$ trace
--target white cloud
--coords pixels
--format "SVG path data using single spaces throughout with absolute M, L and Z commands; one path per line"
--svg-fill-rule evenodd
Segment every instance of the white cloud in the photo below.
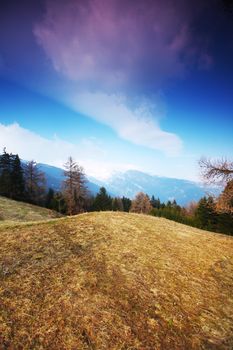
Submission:
M 55 136 L 51 139 L 47 139 L 27 129 L 21 127 L 16 123 L 8 125 L 0 124 L 0 148 L 6 147 L 8 151 L 14 153 L 18 153 L 20 157 L 26 160 L 34 159 L 38 162 L 44 162 L 53 165 L 61 166 L 68 156 L 74 152 L 75 148 L 71 143 L 62 140 Z
M 0 123 L 0 147 L 1 151 L 5 146 L 8 152 L 18 153 L 21 158 L 25 160 L 30 160 L 34 159 L 38 162 L 44 163 L 55 166 L 62 167 L 67 158 L 71 155 L 79 164 L 83 166 L 87 174 L 87 175 L 103 179 L 109 177 L 113 171 L 124 171 L 138 168 L 133 164 L 108 161 L 104 159 L 107 155 L 107 151 L 101 147 L 101 143 L 95 138 L 82 139 L 79 144 L 74 144 L 61 139 L 56 136 L 50 139 L 41 136 L 27 129 L 21 127 L 17 123 L 6 125 Z
M 82 1 L 68 0 L 64 2 L 47 0 L 46 12 L 42 20 L 35 24 L 34 31 L 35 38 L 51 62 L 51 66 L 58 76 L 63 86 L 54 92 L 49 91 L 50 95 L 65 103 L 76 111 L 92 118 L 112 128 L 119 137 L 135 144 L 158 150 L 170 155 L 175 155 L 179 153 L 182 143 L 179 137 L 173 133 L 162 130 L 158 123 L 160 116 L 152 112 L 141 96 L 138 100 L 138 108 L 129 107 L 127 98 L 122 96 L 135 96 L 135 91 L 142 90 L 152 84 L 154 92 L 164 82 L 175 77 L 181 77 L 185 73 L 187 63 L 182 54 L 190 47 L 189 22 L 190 18 L 185 15 L 187 10 L 183 5 L 183 1 L 179 1 L 176 5 L 171 5 L 169 0 L 162 4 L 158 1 L 153 1 L 149 7 L 141 0 L 137 0 L 134 6 L 128 6 L 125 1 L 113 0 L 98 0 Z
M 169 155 L 176 155 L 180 152 L 182 145 L 180 138 L 175 134 L 163 131 L 159 126 L 154 115 L 151 113 L 151 104 L 145 101 L 135 109 L 129 108 L 127 105 L 127 101 L 124 96 L 115 94 L 109 95 L 105 93 L 93 93 L 88 92 L 84 93 L 79 93 L 68 96 L 66 100 L 67 104 L 77 111 L 89 116 L 94 119 L 114 129 L 120 137 L 133 143 L 139 145 L 162 151 Z

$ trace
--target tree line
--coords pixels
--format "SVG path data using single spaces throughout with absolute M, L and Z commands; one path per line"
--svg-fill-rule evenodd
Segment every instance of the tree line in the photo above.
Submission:
M 132 203 L 131 211 L 139 213 L 151 214 L 152 215 L 169 219 L 206 230 L 233 235 L 233 162 L 223 159 L 212 160 L 205 158 L 200 158 L 199 165 L 201 172 L 203 181 L 209 184 L 221 185 L 223 189 L 222 193 L 216 198 L 210 196 L 206 196 L 200 199 L 197 203 L 192 202 L 186 207 L 178 206 L 175 200 L 162 203 L 152 195 L 151 200 L 149 196 L 143 193 L 138 193 Z
M 108 210 L 129 212 L 131 205 L 131 199 L 124 197 L 111 197 L 103 186 L 95 196 L 89 192 L 87 184 L 88 182 L 83 168 L 74 161 L 70 156 L 64 166 L 64 180 L 62 183 L 60 191 L 56 191 L 51 188 L 48 189 L 46 185 L 46 176 L 40 169 L 39 165 L 34 161 L 22 162 L 17 154 L 8 153 L 5 148 L 0 156 L 0 195 L 19 201 L 22 201 L 55 210 L 66 215 L 73 215 L 89 211 L 103 211 Z
M 105 188 L 101 187 L 96 195 L 93 195 L 89 192 L 87 184 L 88 182 L 83 168 L 79 165 L 70 156 L 64 166 L 64 179 L 60 191 L 55 191 L 51 188 L 47 189 L 45 174 L 41 172 L 38 165 L 34 160 L 22 164 L 18 154 L 8 154 L 5 148 L 0 156 L 0 195 L 16 200 L 23 201 L 45 207 L 59 212 L 66 215 L 73 215 L 85 212 L 96 211 L 121 211 L 148 214 L 159 217 L 162 217 L 206 230 L 233 235 L 233 164 L 225 161 L 212 163 L 209 160 L 201 159 L 200 164 L 204 178 L 209 181 L 220 180 L 225 182 L 224 190 L 218 198 L 214 198 L 210 196 L 201 198 L 198 203 L 192 202 L 186 207 L 181 207 L 173 200 L 163 204 L 159 199 L 154 196 L 150 197 L 142 192 L 138 193 L 133 200 L 126 197 L 115 197 L 108 194 Z
M 151 212 L 152 215 L 160 217 L 164 217 L 171 220 L 195 227 L 214 232 L 224 233 L 226 234 L 233 235 L 233 215 L 230 213 L 217 211 L 216 200 L 210 196 L 201 198 L 197 203 L 192 202 L 186 207 L 182 207 L 177 205 L 175 201 L 169 201 L 165 204 L 163 203 L 158 206 L 154 207 Z
M 29 202 L 30 203 L 41 205 L 44 201 L 45 189 L 46 189 L 45 185 L 46 183 L 44 174 L 40 171 L 38 166 L 35 161 L 30 161 L 24 164 L 23 165 L 18 155 L 19 154 L 10 154 L 6 152 L 6 148 L 0 156 L 0 195 L 16 200 Z
M 181 223 L 213 232 L 225 233 L 226 234 L 233 235 L 233 216 L 231 212 L 223 211 L 219 211 L 218 208 L 217 201 L 211 196 L 202 198 L 197 202 L 191 202 L 185 207 L 178 205 L 175 200 L 171 201 L 169 200 L 165 203 L 161 202 L 159 198 L 156 199 L 155 196 L 150 197 L 142 192 L 140 192 L 135 196 L 130 209 L 131 212 L 149 214 L 158 217 L 162 217 Z

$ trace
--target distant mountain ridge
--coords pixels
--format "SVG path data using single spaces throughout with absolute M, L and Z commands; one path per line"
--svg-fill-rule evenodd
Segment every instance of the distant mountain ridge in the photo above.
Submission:
M 97 178 L 87 176 L 88 181 L 87 185 L 90 193 L 94 195 L 98 192 L 100 187 L 104 186 L 110 195 L 116 196 L 133 198 L 137 193 L 141 191 L 146 193 L 150 196 L 154 195 L 157 198 L 164 202 L 175 199 L 179 205 L 185 205 L 192 201 L 197 201 L 207 194 L 219 195 L 220 190 L 213 187 L 205 187 L 198 183 L 193 181 L 151 175 L 137 170 L 129 170 L 125 172 L 118 172 L 114 174 L 108 179 L 104 181 L 96 179 Z M 60 190 L 62 182 L 64 179 L 64 170 L 60 168 L 41 163 L 39 163 L 40 169 L 45 173 L 47 181 L 47 187 L 53 188 L 55 190 Z
M 57 191 L 61 190 L 62 181 L 64 180 L 64 170 L 60 168 L 45 164 L 41 163 L 38 163 L 38 167 L 39 166 L 41 171 L 45 173 L 46 177 L 47 185 L 48 188 L 51 188 Z M 87 187 L 90 193 L 94 194 L 98 193 L 99 189 L 98 185 L 88 180 L 87 183 Z
M 142 191 L 146 193 L 150 196 L 154 195 L 157 199 L 159 197 L 161 201 L 176 200 L 178 204 L 185 205 L 191 201 L 197 201 L 208 193 L 208 194 L 219 195 L 219 190 L 213 187 L 205 187 L 196 182 L 187 180 L 156 176 L 134 170 L 129 170 L 123 173 L 116 173 L 104 182 L 91 178 L 94 182 L 100 186 L 105 186 L 107 190 L 119 196 L 126 196 L 132 199 L 138 192 Z

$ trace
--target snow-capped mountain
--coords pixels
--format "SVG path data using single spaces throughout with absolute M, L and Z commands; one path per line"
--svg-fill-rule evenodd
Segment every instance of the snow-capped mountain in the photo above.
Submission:
M 101 186 L 105 187 L 109 194 L 113 196 L 127 197 L 132 198 L 140 191 L 147 193 L 150 196 L 154 195 L 157 198 L 164 202 L 175 199 L 179 205 L 185 205 L 191 201 L 197 201 L 205 195 L 210 194 L 216 195 L 219 194 L 219 189 L 207 187 L 203 187 L 200 183 L 179 179 L 163 177 L 152 175 L 134 170 L 129 170 L 122 173 L 118 172 L 114 173 L 109 179 L 103 181 L 92 177 L 87 176 L 88 180 L 87 186 L 91 194 L 96 194 Z M 63 169 L 45 164 L 39 164 L 41 171 L 45 172 L 47 183 L 47 187 L 53 188 L 55 190 L 60 190 L 63 179 L 64 181 Z
M 49 188 L 51 188 L 57 191 L 61 189 L 62 182 L 64 179 L 64 170 L 60 168 L 41 163 L 38 164 L 38 165 L 41 171 L 45 173 L 47 186 Z M 87 183 L 87 187 L 90 193 L 92 194 L 96 194 L 99 190 L 99 186 L 88 179 Z
M 115 173 L 107 181 L 102 181 L 92 178 L 91 179 L 92 181 L 100 186 L 104 186 L 107 190 L 109 192 L 113 193 L 118 196 L 126 196 L 132 198 L 139 192 L 142 191 L 146 193 L 150 196 L 154 195 L 157 199 L 159 197 L 161 201 L 174 200 L 175 199 L 179 205 L 185 205 L 191 201 L 197 201 L 206 194 L 217 194 L 220 192 L 216 188 L 204 187 L 199 183 L 191 181 L 179 179 L 155 176 L 135 170 L 130 170 L 123 173 Z

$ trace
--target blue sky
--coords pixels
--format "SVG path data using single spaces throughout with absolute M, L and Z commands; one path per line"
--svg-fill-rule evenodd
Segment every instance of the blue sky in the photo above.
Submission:
M 134 169 L 165 176 L 198 180 L 198 161 L 201 156 L 214 157 L 231 157 L 233 145 L 233 15 L 225 11 L 218 1 L 207 1 L 204 6 L 201 1 L 189 2 L 188 6 L 182 1 L 135 1 L 135 7 L 128 1 L 84 0 L 52 1 L 39 0 L 36 6 L 26 1 L 1 5 L 0 18 L 0 148 L 6 147 L 11 152 L 18 152 L 23 159 L 32 159 L 53 165 L 61 166 L 71 154 L 86 170 L 87 174 L 101 178 L 109 176 L 112 172 Z

